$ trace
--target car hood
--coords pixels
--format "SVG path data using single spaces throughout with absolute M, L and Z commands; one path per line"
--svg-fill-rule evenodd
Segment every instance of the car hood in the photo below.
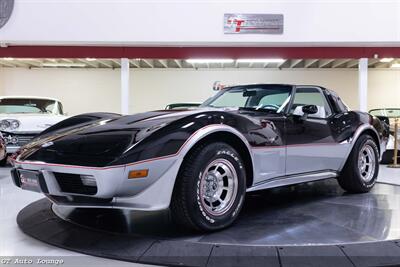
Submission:
M 190 115 L 200 112 L 196 110 L 186 110 L 184 111 L 156 111 L 124 116 L 108 120 L 100 120 L 67 128 L 56 131 L 42 137 L 39 137 L 29 144 L 23 147 L 23 150 L 20 156 L 20 160 L 37 160 L 55 163 L 57 158 L 68 158 L 69 163 L 79 165 L 84 162 L 88 165 L 106 165 L 120 156 L 127 149 L 159 129 L 166 126 L 171 122 Z
M 5 130 L 6 132 L 17 133 L 39 133 L 49 127 L 67 118 L 67 116 L 60 115 L 44 114 L 22 114 L 16 113 L 14 114 L 0 114 L 0 120 L 18 120 L 20 123 L 20 127 L 15 130 Z
M 182 110 L 169 110 L 155 111 L 131 115 L 123 116 L 111 119 L 106 119 L 89 122 L 51 132 L 39 137 L 29 144 L 23 147 L 19 159 L 24 160 L 41 161 L 61 164 L 66 162 L 70 165 L 99 166 L 106 166 L 117 160 L 143 140 L 171 124 L 175 127 L 180 121 L 185 122 L 187 118 L 199 115 L 204 116 L 206 113 L 215 114 L 215 112 L 227 112 L 245 117 L 250 120 L 257 120 L 254 116 L 254 112 L 235 109 L 228 109 L 198 108 L 200 109 Z M 262 118 L 265 118 L 266 114 L 264 112 Z M 256 111 L 257 115 L 261 114 Z

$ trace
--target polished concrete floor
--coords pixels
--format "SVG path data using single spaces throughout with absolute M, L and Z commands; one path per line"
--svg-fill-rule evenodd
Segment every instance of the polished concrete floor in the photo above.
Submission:
M 217 244 L 282 246 L 289 245 L 324 245 L 358 243 L 400 239 L 400 186 L 379 183 L 367 194 L 347 194 L 338 185 L 335 179 L 255 192 L 247 194 L 245 204 L 235 224 L 226 229 L 213 233 L 201 234 L 185 231 L 172 223 L 168 211 L 158 212 L 144 212 L 110 209 L 78 209 L 53 206 L 53 210 L 58 216 L 86 227 L 104 230 L 110 232 L 145 235 L 161 239 L 178 240 Z
M 160 213 L 156 215 L 149 213 L 142 217 L 138 224 L 125 220 L 133 215 L 124 212 L 118 214 L 122 220 L 114 220 L 118 225 L 119 231 L 138 232 L 178 239 L 182 238 L 205 242 L 220 241 L 224 243 L 273 244 L 282 244 L 282 237 L 292 244 L 323 244 L 329 242 L 337 242 L 346 237 L 348 242 L 369 241 L 384 239 L 400 238 L 400 189 L 386 184 L 379 184 L 372 193 L 365 195 L 343 195 L 342 191 L 332 184 L 333 180 L 327 184 L 313 188 L 308 185 L 297 186 L 297 190 L 289 189 L 282 189 L 252 194 L 248 199 L 243 214 L 235 226 L 237 231 L 227 230 L 207 236 L 192 235 L 187 233 L 179 233 L 175 231 L 160 231 L 148 226 L 154 223 L 153 216 L 160 216 L 164 220 L 168 220 L 168 214 Z M 9 168 L 1 168 L 0 176 L 0 256 L 9 256 L 18 255 L 75 256 L 79 254 L 49 246 L 24 235 L 19 229 L 15 221 L 16 216 L 20 209 L 32 202 L 41 198 L 40 194 L 22 191 L 12 185 L 9 175 Z M 382 165 L 378 180 L 387 183 L 392 183 L 400 185 L 400 169 L 389 169 Z M 108 215 L 112 213 L 97 214 L 94 221 L 106 229 L 110 226 Z M 246 232 L 245 217 L 249 217 L 256 223 L 256 227 Z M 325 226 L 333 224 L 336 228 L 332 232 L 326 233 Z M 336 240 L 326 238 L 327 234 L 332 236 L 338 235 Z M 273 224 L 265 219 L 267 209 L 270 215 L 269 219 Z M 57 211 L 66 217 L 69 211 Z M 299 235 L 305 231 L 309 234 Z M 268 227 L 268 235 L 264 227 Z

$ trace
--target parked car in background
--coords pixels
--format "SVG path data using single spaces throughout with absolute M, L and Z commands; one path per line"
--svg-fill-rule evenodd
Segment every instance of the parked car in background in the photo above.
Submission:
M 330 90 L 317 86 L 304 86 L 277 84 L 256 84 L 224 88 L 196 109 L 175 111 L 163 110 L 125 116 L 107 113 L 83 114 L 69 118 L 49 128 L 20 150 L 11 172 L 15 185 L 23 189 L 41 192 L 55 204 L 86 208 L 107 207 L 143 210 L 160 210 L 170 208 L 175 222 L 189 228 L 204 231 L 218 230 L 228 226 L 235 221 L 244 203 L 246 192 L 331 178 L 336 178 L 342 188 L 351 193 L 369 192 L 376 182 L 381 154 L 385 151 L 388 134 L 387 126 L 368 113 L 348 110 L 337 94 Z
M 0 131 L 5 141 L 7 148 L 7 153 L 13 153 L 21 147 L 29 142 L 41 132 L 51 126 L 67 118 L 64 114 L 63 107 L 60 101 L 52 98 L 38 97 L 14 96 L 8 96 L 6 97 L 0 97 Z
M 165 109 L 167 110 L 176 109 L 180 109 L 195 108 L 200 106 L 202 104 L 200 103 L 173 103 L 175 104 L 171 104 L 167 105 Z
M 389 164 L 393 163 L 394 151 L 394 133 L 395 129 L 394 128 L 395 120 L 399 118 L 399 124 L 400 122 L 400 108 L 384 108 L 380 109 L 373 109 L 369 111 L 370 114 L 375 116 L 379 118 L 379 117 L 388 118 L 387 124 L 388 123 L 390 127 L 390 134 L 388 142 L 386 149 L 386 152 L 383 154 L 381 162 L 383 164 Z M 398 161 L 399 163 L 400 161 L 400 154 L 399 152 Z M 398 131 L 398 138 L 400 138 L 400 131 Z M 398 148 L 399 150 L 400 148 L 400 143 L 399 141 Z M 399 126 L 400 129 L 400 124 Z

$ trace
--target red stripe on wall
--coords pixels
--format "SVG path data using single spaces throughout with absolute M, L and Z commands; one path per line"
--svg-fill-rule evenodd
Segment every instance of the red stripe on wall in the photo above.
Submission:
M 389 57 L 400 58 L 400 47 L 111 47 L 89 46 L 11 46 L 4 48 L 0 48 L 0 57 L 31 58 L 84 58 L 88 57 L 101 58 L 155 58 L 164 59 L 171 58 L 175 59 L 198 58 L 230 58 L 234 59 L 241 58 L 282 58 L 289 59 L 300 58 L 304 59 L 311 58 L 321 59 L 338 58 L 373 58 L 376 53 L 380 58 Z

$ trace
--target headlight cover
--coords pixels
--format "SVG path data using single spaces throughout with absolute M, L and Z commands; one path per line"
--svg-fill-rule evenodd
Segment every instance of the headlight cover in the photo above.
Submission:
M 1 120 L 0 123 L 0 130 L 6 131 L 7 130 L 15 130 L 19 128 L 20 126 L 20 121 L 11 119 L 12 120 Z
M 11 120 L 10 123 L 10 128 L 13 130 L 18 129 L 20 126 L 20 121 L 16 120 Z
M 3 130 L 8 130 L 6 129 L 10 128 L 10 122 L 7 120 L 2 120 L 0 123 L 0 129 Z

